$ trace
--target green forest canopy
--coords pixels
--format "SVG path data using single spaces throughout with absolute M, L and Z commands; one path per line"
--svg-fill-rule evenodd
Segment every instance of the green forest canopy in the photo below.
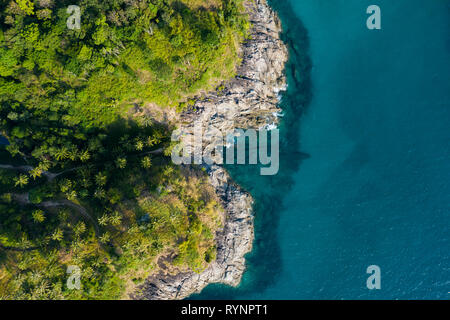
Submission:
M 221 226 L 220 205 L 203 172 L 174 166 L 166 156 L 171 128 L 148 119 L 131 120 L 128 113 L 133 106 L 152 103 L 164 108 L 172 108 L 182 104 L 200 91 L 214 89 L 220 82 L 233 76 L 239 62 L 238 49 L 248 30 L 248 22 L 239 1 L 229 0 L 181 1 L 159 0 L 84 0 L 80 1 L 28 0 L 1 0 L 0 5 L 0 133 L 8 138 L 9 146 L 0 148 L 0 299 L 94 299 L 127 297 L 157 266 L 154 260 L 163 255 L 170 256 L 173 267 L 201 272 L 215 257 L 214 232 Z M 66 268 L 71 265 L 79 266 L 82 272 L 82 290 L 68 290 Z M 67 27 L 68 5 L 78 5 L 81 9 L 81 28 L 72 30 Z

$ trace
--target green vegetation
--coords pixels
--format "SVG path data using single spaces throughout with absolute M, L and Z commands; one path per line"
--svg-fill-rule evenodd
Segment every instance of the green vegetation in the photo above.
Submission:
M 135 103 L 152 102 L 162 106 L 174 106 L 199 90 L 212 89 L 222 80 L 232 76 L 238 59 L 238 46 L 246 32 L 247 22 L 238 12 L 238 6 L 233 0 L 209 1 L 210 9 L 188 7 L 189 1 L 139 0 L 94 1 L 88 0 L 78 1 L 81 11 L 81 30 L 68 30 L 66 23 L 69 16 L 65 9 L 75 1 L 29 0 L 23 1 L 2 1 L 0 41 L 0 90 L 1 102 L 11 104 L 10 117 L 22 115 L 19 120 L 26 120 L 21 112 L 23 108 L 46 119 L 60 118 L 66 125 L 73 126 L 82 123 L 88 127 L 109 124 L 128 111 Z M 26 134 L 19 127 L 15 134 Z
M 152 104 L 164 108 L 188 106 L 194 94 L 217 87 L 221 81 L 233 76 L 238 59 L 238 45 L 245 37 L 248 26 L 239 1 L 229 0 L 182 1 L 160 0 L 97 0 L 67 1 L 43 0 L 0 1 L 0 133 L 9 139 L 10 145 L 0 148 L 0 299 L 109 299 L 126 298 L 149 274 L 157 269 L 157 258 L 164 257 L 174 268 L 201 271 L 215 258 L 214 233 L 221 225 L 218 202 L 202 171 L 174 166 L 166 155 L 172 128 L 145 117 L 134 117 L 133 110 Z M 80 30 L 68 30 L 66 23 L 68 17 L 67 6 L 78 4 L 82 10 Z M 66 286 L 67 267 L 72 265 L 81 268 L 81 290 L 71 290 Z

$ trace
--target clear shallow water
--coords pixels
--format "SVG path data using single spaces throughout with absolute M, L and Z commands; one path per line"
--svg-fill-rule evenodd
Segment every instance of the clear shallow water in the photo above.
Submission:
M 285 38 L 291 49 L 291 60 L 287 68 L 290 86 L 281 103 L 287 114 L 282 125 L 281 170 L 277 177 L 259 177 L 256 167 L 229 167 L 237 182 L 252 193 L 255 199 L 256 225 L 255 249 L 248 256 L 248 269 L 239 288 L 234 289 L 219 285 L 211 285 L 195 298 L 276 299 L 387 299 L 450 299 L 450 204 L 450 2 L 446 0 L 378 0 L 382 13 L 382 31 L 369 31 L 365 25 L 365 10 L 373 1 L 359 0 L 280 0 L 272 3 L 281 15 L 285 28 Z M 381 290 L 370 291 L 366 287 L 366 267 L 373 264 L 381 266 Z

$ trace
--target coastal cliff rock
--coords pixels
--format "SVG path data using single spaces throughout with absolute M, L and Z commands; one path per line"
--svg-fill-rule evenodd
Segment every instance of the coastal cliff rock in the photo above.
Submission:
M 211 93 L 198 99 L 192 108 L 181 115 L 181 127 L 187 142 L 194 131 L 194 123 L 200 123 L 205 133 L 212 127 L 223 132 L 230 132 L 237 128 L 252 128 L 257 129 L 278 123 L 279 106 L 279 92 L 286 88 L 284 67 L 289 55 L 285 45 L 280 39 L 281 26 L 278 17 L 270 8 L 265 0 L 246 1 L 245 6 L 252 24 L 251 37 L 243 44 L 241 53 L 243 61 L 237 72 L 237 77 L 225 84 L 220 92 Z M 157 273 L 148 278 L 133 298 L 142 299 L 163 300 L 182 299 L 199 292 L 210 283 L 220 283 L 235 286 L 239 284 L 245 269 L 245 255 L 252 250 L 254 231 L 251 196 L 234 184 L 226 171 L 220 166 L 214 165 L 207 168 L 210 182 L 215 189 L 224 209 L 224 227 L 216 234 L 217 258 L 202 273 L 188 272 L 173 273 L 163 268 Z
M 200 97 L 192 107 L 181 115 L 182 130 L 185 135 L 193 134 L 194 123 L 200 122 L 205 130 L 211 127 L 227 132 L 236 128 L 246 129 L 251 128 L 257 129 L 278 123 L 278 116 L 281 111 L 279 107 L 279 92 L 286 89 L 286 80 L 284 72 L 284 68 L 288 58 L 288 51 L 286 46 L 280 38 L 281 24 L 276 14 L 267 4 L 266 0 L 246 1 L 245 6 L 248 13 L 252 26 L 250 39 L 243 44 L 241 49 L 242 63 L 237 71 L 237 76 L 232 80 L 224 84 L 220 91 L 210 93 L 204 97 Z M 187 140 L 191 137 L 187 136 Z

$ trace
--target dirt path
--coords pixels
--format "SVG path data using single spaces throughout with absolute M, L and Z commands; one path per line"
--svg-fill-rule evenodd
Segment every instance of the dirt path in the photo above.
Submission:
M 98 238 L 100 233 L 98 224 L 95 220 L 88 212 L 85 208 L 68 200 L 62 200 L 58 201 L 49 201 L 43 202 L 37 205 L 46 208 L 65 206 L 70 207 L 78 211 L 78 213 L 93 224 L 96 235 Z
M 94 226 L 95 234 L 98 239 L 100 232 L 99 227 L 97 223 L 88 212 L 85 208 L 68 200 L 60 200 L 58 201 L 49 201 L 43 202 L 39 204 L 36 204 L 37 207 L 48 208 L 64 206 L 70 207 L 74 209 Z M 28 193 L 24 194 L 12 194 L 13 199 L 20 203 L 22 205 L 32 205 L 29 199 L 29 194 Z M 36 250 L 40 248 L 38 246 L 26 248 L 12 247 L 4 246 L 0 244 L 0 249 L 10 250 L 15 251 L 19 251 L 23 252 Z
M 69 172 L 74 171 L 82 167 L 80 166 L 81 167 L 76 167 L 71 169 L 65 170 L 59 173 L 53 173 L 48 171 L 44 171 L 43 170 L 42 175 L 47 178 L 48 182 L 51 182 L 59 176 Z M 34 170 L 35 168 L 31 166 L 20 166 L 4 165 L 0 164 L 0 169 L 14 170 L 18 171 L 27 172 Z
M 38 207 L 46 208 L 63 207 L 63 206 L 70 207 L 74 209 L 83 217 L 91 223 L 94 227 L 95 233 L 98 239 L 100 236 L 100 230 L 99 226 L 97 222 L 88 212 L 85 208 L 71 201 L 64 199 L 65 200 L 51 201 L 46 201 L 35 205 Z M 58 177 L 66 173 L 74 171 L 78 169 L 82 168 L 82 166 L 77 167 L 65 170 L 59 173 L 54 173 L 47 171 L 43 171 L 42 175 L 47 178 L 48 182 L 51 182 Z M 14 170 L 17 171 L 28 172 L 35 169 L 31 166 L 27 165 L 19 166 L 0 164 L 0 169 Z M 12 194 L 12 198 L 20 204 L 23 205 L 33 205 L 29 199 L 29 192 L 24 194 Z M 30 251 L 35 250 L 40 248 L 38 247 L 22 248 L 14 247 L 10 247 L 4 246 L 0 244 L 0 248 L 3 249 L 17 251 Z M 163 154 L 163 147 L 155 150 L 138 154 L 138 155 L 159 154 Z
M 59 200 L 57 201 L 46 201 L 35 205 L 38 207 L 48 208 L 65 206 L 70 207 L 74 209 L 82 216 L 86 219 L 93 224 L 95 232 L 98 238 L 100 233 L 99 228 L 96 220 L 91 216 L 85 208 L 68 200 Z M 29 199 L 29 193 L 24 194 L 12 194 L 12 198 L 18 202 L 22 205 L 33 205 Z

